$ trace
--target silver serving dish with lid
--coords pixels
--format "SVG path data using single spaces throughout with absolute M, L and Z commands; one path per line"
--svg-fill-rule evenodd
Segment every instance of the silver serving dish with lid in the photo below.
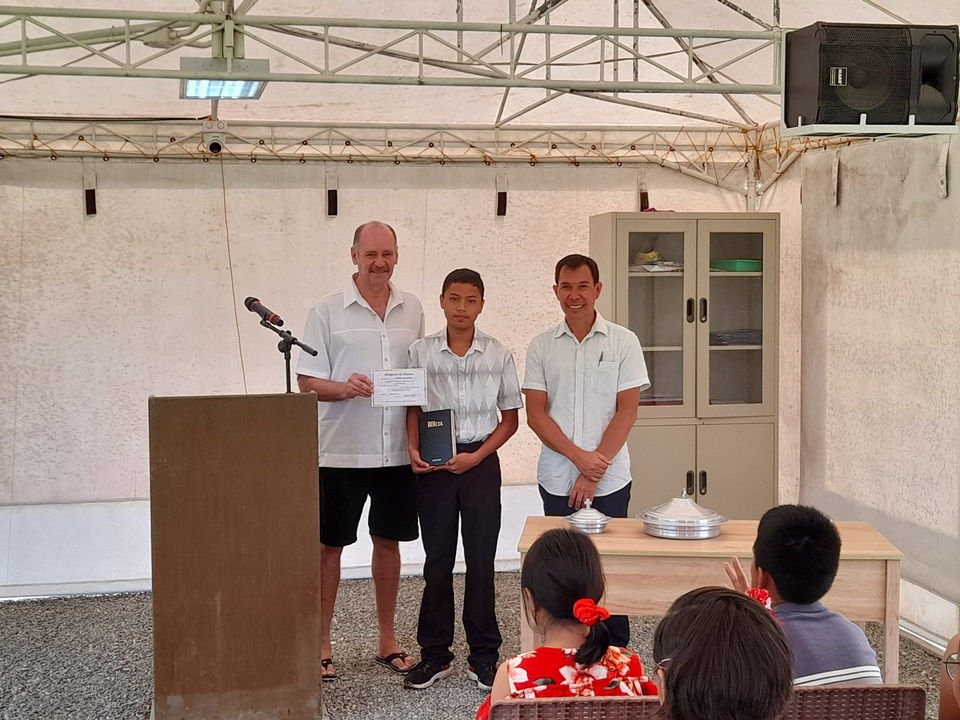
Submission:
M 679 497 L 675 497 L 665 503 L 647 510 L 636 517 L 643 522 L 643 531 L 651 536 L 674 539 L 703 539 L 715 537 L 720 533 L 721 525 L 726 522 L 726 518 L 697 504 L 684 490 Z
M 574 528 L 586 534 L 598 534 L 604 532 L 611 518 L 598 510 L 591 507 L 591 500 L 584 500 L 584 507 L 577 511 L 564 517 Z

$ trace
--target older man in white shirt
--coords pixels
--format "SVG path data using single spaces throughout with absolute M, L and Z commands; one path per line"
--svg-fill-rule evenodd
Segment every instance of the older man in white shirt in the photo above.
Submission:
M 340 575 L 340 560 L 343 547 L 356 542 L 358 526 L 366 499 L 371 498 L 368 521 L 373 547 L 371 567 L 374 580 L 379 631 L 379 646 L 374 660 L 396 673 L 405 674 L 416 660 L 400 648 L 395 633 L 395 614 L 400 572 L 399 542 L 417 539 L 416 484 L 409 463 L 406 444 L 406 408 L 371 406 L 374 369 L 407 368 L 408 346 L 424 335 L 424 315 L 420 301 L 414 295 L 400 291 L 390 282 L 398 255 L 396 234 L 389 225 L 372 221 L 357 227 L 350 255 L 357 269 L 344 289 L 321 298 L 309 311 L 303 341 L 319 350 L 316 358 L 301 352 L 297 372 L 300 391 L 317 393 L 321 528 L 321 652 L 323 681 L 337 678 L 332 658 L 330 631 Z
M 650 385 L 640 343 L 633 331 L 605 320 L 594 308 L 602 288 L 596 262 L 587 256 L 576 254 L 564 257 L 556 264 L 554 290 L 564 315 L 564 321 L 535 337 L 527 349 L 524 383 L 528 423 L 543 443 L 538 466 L 538 482 L 545 515 L 566 515 L 583 506 L 585 500 L 591 500 L 594 507 L 612 517 L 627 517 L 632 481 L 626 439 L 636 419 L 640 393 Z M 629 627 L 626 617 L 616 616 L 607 621 L 613 645 L 626 646 L 629 640 Z

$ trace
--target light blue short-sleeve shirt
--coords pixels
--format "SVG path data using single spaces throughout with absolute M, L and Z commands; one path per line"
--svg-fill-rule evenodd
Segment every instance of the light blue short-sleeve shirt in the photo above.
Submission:
M 617 392 L 633 388 L 646 389 L 650 384 L 641 346 L 636 335 L 627 328 L 607 321 L 597 312 L 593 326 L 582 341 L 578 341 L 564 321 L 534 338 L 527 349 L 523 389 L 547 392 L 547 412 L 571 441 L 585 450 L 595 451 L 615 413 Z M 538 483 L 551 495 L 568 495 L 579 473 L 575 464 L 563 455 L 544 445 L 538 463 Z M 604 496 L 619 490 L 631 482 L 629 453 L 625 443 L 599 482 L 595 495 Z

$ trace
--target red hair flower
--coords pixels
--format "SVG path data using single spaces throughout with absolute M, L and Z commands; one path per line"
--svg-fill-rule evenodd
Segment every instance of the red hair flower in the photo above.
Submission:
M 589 627 L 593 625 L 598 621 L 608 619 L 610 615 L 609 611 L 605 608 L 596 604 L 595 601 L 589 598 L 583 598 L 576 601 L 573 606 L 573 616 L 584 625 Z

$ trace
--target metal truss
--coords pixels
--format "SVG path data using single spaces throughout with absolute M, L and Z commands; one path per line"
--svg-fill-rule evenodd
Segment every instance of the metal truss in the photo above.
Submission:
M 218 3 L 202 2 L 208 12 L 189 13 L 0 7 L 0 74 L 159 78 L 197 78 L 201 75 L 174 67 L 169 60 L 188 46 L 206 46 L 217 57 L 270 57 L 281 60 L 288 69 L 261 74 L 228 72 L 203 77 L 266 80 L 272 82 L 366 84 L 447 87 L 500 88 L 506 91 L 495 123 L 507 122 L 563 94 L 571 93 L 745 130 L 755 124 L 738 105 L 736 119 L 710 117 L 629 98 L 638 94 L 710 94 L 728 97 L 745 94 L 779 95 L 780 29 L 763 26 L 754 31 L 716 30 L 681 30 L 670 27 L 640 27 L 637 3 L 631 27 L 555 25 L 550 15 L 569 0 L 547 0 L 524 17 L 516 17 L 514 1 L 506 23 L 486 23 L 268 16 L 212 11 Z M 546 97 L 503 119 L 504 104 L 511 88 L 544 90 Z M 766 82 L 740 82 L 731 76 L 748 62 L 755 67 L 758 58 L 770 69 Z M 69 53 L 68 62 L 51 63 L 49 52 Z M 104 28 L 76 32 L 76 26 L 104 22 Z M 707 62 L 704 51 L 724 59 Z M 672 50 L 664 50 L 664 41 L 677 43 Z
M 38 75 L 159 78 L 199 78 L 198 74 L 179 70 L 177 59 L 201 46 L 203 54 L 229 58 L 269 57 L 275 71 L 263 75 L 228 73 L 204 77 L 257 79 L 316 87 L 318 83 L 502 89 L 499 106 L 480 122 L 429 125 L 351 122 L 337 124 L 230 120 L 223 154 L 214 157 L 204 150 L 199 120 L 22 117 L 0 116 L 0 157 L 99 157 L 109 160 L 272 162 L 492 164 L 602 164 L 625 167 L 654 163 L 756 200 L 810 145 L 821 147 L 838 141 L 779 138 L 777 126 L 755 121 L 743 99 L 779 105 L 782 33 L 779 27 L 779 0 L 774 0 L 772 23 L 755 16 L 728 0 L 715 1 L 758 26 L 755 31 L 674 29 L 653 0 L 632 0 L 632 12 L 620 13 L 620 0 L 609 0 L 613 22 L 608 26 L 558 25 L 561 7 L 574 0 L 533 0 L 527 14 L 517 13 L 516 0 L 509 0 L 505 23 L 463 22 L 463 0 L 457 0 L 455 22 L 252 15 L 256 0 L 244 0 L 234 12 L 233 1 L 198 0 L 199 13 L 0 6 L 0 83 Z M 611 104 L 650 112 L 678 124 L 645 125 L 607 124 L 536 125 L 528 119 L 537 108 L 574 97 L 593 101 L 599 118 L 609 119 Z M 679 95 L 722 97 L 721 111 L 698 112 L 660 100 Z M 641 6 L 661 25 L 653 28 L 641 26 Z M 756 76 L 758 67 L 769 71 L 765 82 L 743 82 L 739 78 Z
M 850 142 L 825 138 L 781 138 L 775 123 L 746 133 L 721 127 L 681 128 L 664 127 L 630 130 L 614 127 L 513 127 L 497 129 L 476 125 L 438 127 L 402 126 L 372 123 L 345 126 L 233 123 L 226 129 L 223 153 L 214 156 L 205 149 L 199 121 L 144 122 L 85 119 L 0 119 L 0 158 L 46 158 L 97 157 L 106 162 L 129 160 L 273 163 L 428 164 L 457 166 L 521 164 L 533 165 L 601 165 L 630 168 L 645 165 L 664 167 L 752 199 L 764 193 L 805 150 Z

